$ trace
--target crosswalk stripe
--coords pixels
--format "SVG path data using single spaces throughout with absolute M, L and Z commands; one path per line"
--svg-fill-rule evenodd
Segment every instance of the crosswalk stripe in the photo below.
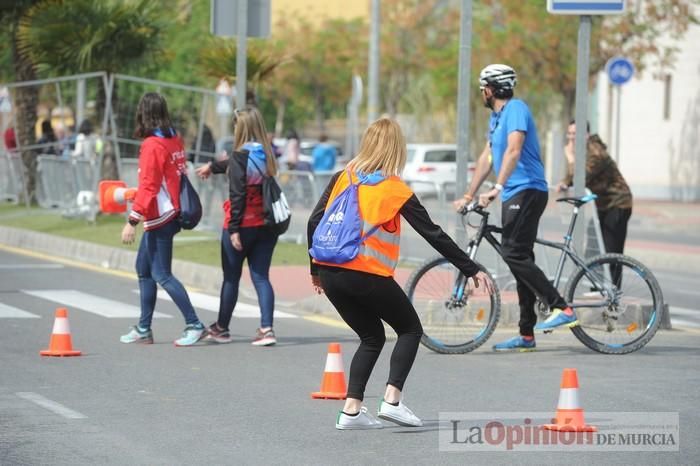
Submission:
M 692 321 L 684 319 L 680 319 L 672 318 L 671 321 L 671 326 L 674 327 L 683 327 L 700 328 L 700 322 L 696 321 Z
M 69 290 L 21 290 L 22 293 L 61 304 L 69 308 L 75 308 L 107 318 L 139 318 L 140 314 L 140 308 L 132 305 L 82 292 L 68 289 Z M 171 318 L 172 316 L 155 311 L 154 318 Z
M 202 293 L 194 292 L 188 292 L 191 302 L 195 308 L 218 313 L 219 309 L 219 302 L 220 298 Z M 236 305 L 233 316 L 243 318 L 260 318 L 260 310 L 258 306 L 245 303 L 239 301 Z M 274 310 L 274 318 L 297 318 L 296 315 L 277 310 Z M 166 293 L 159 292 L 158 298 L 164 300 L 173 301 Z M 138 289 L 133 291 L 138 294 Z
M 27 312 L 18 308 L 0 303 L 0 318 L 39 318 L 41 316 Z
M 669 312 L 671 316 L 677 315 L 681 315 L 687 317 L 695 317 L 700 318 L 700 310 L 696 310 L 685 308 L 670 306 L 669 308 Z

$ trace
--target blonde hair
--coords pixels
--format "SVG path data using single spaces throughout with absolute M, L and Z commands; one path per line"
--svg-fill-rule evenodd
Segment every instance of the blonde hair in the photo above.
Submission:
M 405 166 L 407 157 L 405 137 L 398 123 L 390 118 L 380 118 L 371 124 L 364 132 L 358 153 L 348 164 L 349 169 L 366 173 L 371 173 L 378 170 L 385 176 L 400 176 Z
M 267 137 L 267 131 L 261 114 L 255 107 L 247 106 L 243 109 L 235 110 L 233 119 L 234 131 L 234 150 L 239 150 L 248 142 L 255 142 L 259 143 L 263 146 L 266 157 L 266 163 L 268 174 L 274 177 L 277 173 L 277 163 L 269 141 Z

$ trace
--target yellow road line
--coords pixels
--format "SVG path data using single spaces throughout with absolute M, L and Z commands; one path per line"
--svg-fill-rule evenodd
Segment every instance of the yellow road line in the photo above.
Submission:
M 346 329 L 350 329 L 347 324 L 343 321 L 339 319 L 323 316 L 312 315 L 310 316 L 302 316 L 303 319 L 323 325 L 338 328 Z
M 110 269 L 98 266 L 56 256 L 15 247 L 0 244 L 0 250 L 7 252 L 18 254 L 42 260 L 46 260 L 63 264 L 69 266 L 100 273 L 131 279 L 137 279 L 136 273 Z

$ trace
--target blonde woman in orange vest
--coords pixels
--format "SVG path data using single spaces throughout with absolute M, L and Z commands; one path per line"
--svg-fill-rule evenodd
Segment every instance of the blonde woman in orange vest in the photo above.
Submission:
M 335 174 L 312 213 L 308 223 L 308 240 L 311 247 L 314 231 L 324 215 L 325 210 L 350 183 L 349 175 L 354 183 L 360 182 L 358 197 L 363 233 L 376 226 L 380 227 L 364 240 L 355 259 L 341 264 L 311 261 L 312 283 L 318 293 L 325 293 L 343 319 L 360 337 L 361 342 L 352 360 L 346 402 L 336 421 L 336 429 L 373 429 L 383 427 L 362 405 L 365 387 L 385 342 L 384 321 L 394 329 L 398 336 L 390 361 L 390 371 L 385 393 L 378 412 L 379 417 L 403 426 L 422 426 L 422 421 L 403 404 L 401 392 L 414 361 L 423 331 L 417 313 L 402 289 L 392 277 L 399 258 L 399 242 L 402 217 L 439 252 L 467 276 L 473 279 L 475 286 L 486 286 L 491 293 L 489 280 L 440 227 L 432 222 L 425 209 L 411 190 L 399 177 L 406 163 L 406 143 L 399 124 L 389 118 L 381 118 L 373 123 L 364 133 L 358 154 L 348 163 L 348 169 Z

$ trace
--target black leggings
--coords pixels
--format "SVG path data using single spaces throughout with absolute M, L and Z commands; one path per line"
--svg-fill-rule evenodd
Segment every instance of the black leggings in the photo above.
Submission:
M 384 277 L 368 273 L 335 267 L 320 267 L 320 280 L 325 293 L 343 319 L 360 336 L 361 342 L 354 356 L 350 367 L 347 397 L 362 400 L 367 382 L 386 340 L 382 320 L 389 324 L 397 334 L 398 338 L 390 359 L 390 373 L 387 383 L 401 390 L 415 359 L 423 330 L 415 309 L 401 288 L 392 277 Z

